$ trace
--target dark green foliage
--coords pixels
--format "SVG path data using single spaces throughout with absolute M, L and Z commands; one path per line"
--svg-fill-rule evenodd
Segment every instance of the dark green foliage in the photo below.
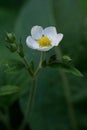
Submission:
M 16 87 L 18 86 L 6 85 L 8 86 L 1 86 L 0 89 L 0 96 L 8 95 L 20 92 L 21 91 L 20 88 Z
M 18 39 L 22 38 L 22 40 L 25 44 L 26 36 L 30 34 L 30 30 L 32 26 L 36 25 L 40 25 L 44 27 L 52 25 L 56 25 L 58 32 L 60 32 L 64 33 L 64 38 L 62 42 L 61 41 L 60 46 L 65 54 L 72 56 L 72 59 L 76 62 L 78 58 L 80 60 L 79 54 L 81 45 L 80 42 L 82 39 L 81 34 L 82 36 L 82 32 L 79 30 L 82 30 L 83 24 L 83 15 L 78 1 L 68 0 L 69 1 L 61 0 L 36 0 L 38 1 L 33 0 L 32 1 L 27 3 L 23 10 L 22 10 L 17 22 L 15 31 L 17 36 L 18 36 Z M 48 69 L 48 68 L 43 70 L 39 77 L 37 85 L 37 93 L 36 95 L 34 108 L 32 112 L 32 116 L 31 125 L 32 130 L 40 129 L 41 130 L 55 130 L 69 130 L 71 129 L 70 116 L 68 112 L 68 108 L 65 97 L 63 88 L 64 88 L 66 83 L 64 82 L 69 82 L 68 88 L 70 89 L 71 99 L 75 104 L 79 102 L 82 104 L 83 100 L 84 101 L 83 97 L 85 98 L 85 93 L 84 96 L 81 88 L 85 89 L 86 91 L 86 79 L 80 79 L 74 76 L 65 77 L 66 81 L 64 79 L 60 73 L 54 70 Z M 83 108 L 79 110 L 79 105 L 75 105 L 75 110 L 79 129 L 85 128 L 83 127 L 87 128 L 87 125 L 84 126 L 84 119 L 87 120 L 86 116 L 84 115 L 87 115 L 85 108 Z M 29 59 L 33 59 L 37 64 L 39 55 L 37 52 L 26 47 L 26 52 Z M 23 111 L 25 111 L 26 107 L 24 104 L 25 100 L 27 104 L 27 96 L 20 100 L 20 101 L 22 108 Z M 70 69 L 72 73 L 74 72 L 76 75 L 78 70 L 75 70 L 77 69 L 71 67 Z M 50 56 L 55 53 L 54 49 L 47 55 L 51 55 Z M 56 50 L 57 54 L 57 56 L 60 60 L 60 56 L 58 50 Z M 83 88 L 83 84 L 84 82 L 84 86 Z M 81 99 L 83 99 L 82 103 Z M 85 114 L 83 113 L 85 110 Z M 45 60 L 44 63 L 46 62 Z M 83 65 L 84 67 L 84 62 Z M 79 70 L 78 66 L 77 67 Z
M 10 59 L 6 61 L 4 61 L 1 63 L 1 67 L 4 67 L 4 71 L 7 72 L 11 72 L 9 73 L 13 72 L 17 72 L 25 68 L 25 66 L 23 62 L 15 59 Z
M 27 48 L 25 44 L 26 37 L 30 34 L 31 27 L 35 25 L 40 25 L 44 27 L 53 25 L 57 27 L 58 32 L 64 33 L 64 37 L 62 41 L 59 46 L 62 49 L 63 55 L 67 55 L 71 56 L 74 62 L 77 69 L 81 69 L 82 73 L 84 72 L 84 78 L 74 76 L 69 74 L 69 77 L 67 74 L 63 79 L 63 72 L 48 68 L 44 68 L 39 77 L 37 84 L 37 91 L 35 99 L 35 104 L 32 113 L 32 118 L 30 122 L 32 130 L 72 130 L 71 125 L 70 116 L 68 110 L 67 102 L 65 97 L 64 90 L 67 81 L 70 92 L 71 98 L 72 103 L 73 103 L 76 115 L 77 125 L 78 123 L 79 130 L 83 130 L 87 129 L 87 104 L 86 106 L 87 98 L 87 57 L 86 59 L 87 51 L 87 36 L 87 32 L 86 19 L 87 11 L 84 7 L 86 1 L 81 0 L 80 1 L 66 0 L 68 1 L 62 0 L 29 0 L 19 14 L 18 18 L 15 26 L 15 24 L 17 14 L 8 10 L 0 10 L 0 30 L 1 36 L 0 45 L 0 63 L 4 59 L 12 58 L 19 59 L 19 57 L 15 54 L 10 53 L 4 46 L 4 39 L 3 41 L 4 34 L 3 30 L 11 33 L 14 26 L 16 35 L 18 42 L 21 38 L 22 43 L 24 43 L 24 50 L 26 54 L 28 59 L 31 64 L 32 69 L 34 69 L 33 62 L 30 61 L 34 60 L 34 61 L 37 66 L 40 53 L 31 49 Z M 20 104 L 23 112 L 25 112 L 26 106 L 28 99 L 29 93 L 29 89 L 31 85 L 31 79 L 28 75 L 23 69 L 17 73 L 12 74 L 10 73 L 5 73 L 4 70 L 0 66 L 0 86 L 2 86 L 10 84 L 15 86 L 19 86 L 23 89 L 22 94 L 15 94 L 0 97 L 0 106 L 7 106 L 11 104 L 14 100 L 18 99 L 21 95 L 25 94 L 20 100 Z M 53 49 L 47 53 L 48 57 L 53 56 L 56 51 L 56 56 L 60 59 L 62 58 L 59 53 L 59 49 Z M 77 70 L 71 67 L 70 69 L 71 73 L 77 74 Z M 13 10 L 15 4 L 11 3 L 8 7 L 12 6 Z M 6 1 L 6 8 L 9 2 Z M 20 3 L 20 1 L 16 1 L 14 2 Z M 67 59 L 61 59 L 65 61 Z M 44 61 L 44 65 L 47 63 Z M 61 65 L 63 66 L 65 70 L 65 66 Z M 21 65 L 19 68 L 21 69 Z M 27 94 L 24 93 L 27 92 Z M 3 6 L 3 1 L 2 3 Z M 85 12 L 85 17 L 84 15 Z M 13 99 L 12 96 L 13 95 Z
M 81 72 L 71 65 L 60 62 L 54 62 L 56 63 L 52 63 L 48 64 L 48 66 L 57 70 L 61 70 L 68 73 L 72 74 L 76 76 L 81 76 L 82 78 L 83 74 L 82 76 Z
M 10 7 L 11 10 L 18 9 L 22 6 L 21 5 L 26 1 L 22 0 L 17 0 L 19 1 L 13 0 L 8 0 L 6 1 L 0 0 L 0 7 L 8 8 L 9 9 Z

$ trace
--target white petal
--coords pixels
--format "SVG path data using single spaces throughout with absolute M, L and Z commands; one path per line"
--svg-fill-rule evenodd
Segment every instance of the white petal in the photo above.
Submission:
M 33 49 L 37 49 L 39 46 L 35 40 L 30 36 L 28 36 L 26 40 L 26 42 L 27 46 Z
M 33 28 L 32 26 L 31 33 L 32 37 L 37 40 L 43 35 L 43 28 L 40 26 L 34 26 Z
M 57 36 L 55 40 L 55 46 L 58 46 L 60 42 L 63 38 L 63 34 L 59 33 L 58 35 L 57 33 Z
M 53 39 L 51 38 L 57 35 L 57 33 L 56 28 L 52 26 L 50 27 L 48 27 L 44 29 L 44 35 L 50 38 L 51 39 Z
M 52 46 L 48 46 L 50 47 L 41 47 L 37 48 L 37 50 L 42 51 L 48 51 L 52 48 L 54 47 Z

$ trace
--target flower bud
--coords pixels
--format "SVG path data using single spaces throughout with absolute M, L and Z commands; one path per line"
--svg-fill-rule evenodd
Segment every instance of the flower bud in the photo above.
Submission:
M 65 62 L 71 62 L 72 60 L 69 56 L 65 55 L 62 57 L 62 60 Z
M 24 53 L 23 46 L 21 43 L 18 45 L 18 54 L 22 57 L 24 57 Z
M 6 36 L 6 41 L 10 43 L 14 43 L 15 41 L 15 35 L 12 33 L 7 33 Z
M 11 44 L 9 50 L 12 52 L 16 52 L 18 47 L 17 46 L 15 43 L 13 44 Z

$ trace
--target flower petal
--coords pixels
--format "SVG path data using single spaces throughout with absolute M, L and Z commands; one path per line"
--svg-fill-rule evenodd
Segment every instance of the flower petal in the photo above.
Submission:
M 50 47 L 41 47 L 37 48 L 37 50 L 42 51 L 48 51 L 52 48 L 54 47 L 52 46 L 48 46 Z
M 43 28 L 40 26 L 34 26 L 33 28 L 32 26 L 31 33 L 32 37 L 37 40 L 43 35 Z
M 55 40 L 55 46 L 59 46 L 58 45 L 62 39 L 63 38 L 63 34 L 62 33 L 58 33 L 60 34 L 57 34 L 57 36 Z
M 57 35 L 57 32 L 55 27 L 51 26 L 52 27 L 48 27 L 44 29 L 44 35 L 52 39 L 52 37 Z
M 30 36 L 28 36 L 26 40 L 26 42 L 27 46 L 33 49 L 35 49 L 39 48 L 39 46 L 35 40 Z
M 44 29 L 44 35 L 48 37 L 51 41 L 51 43 L 54 47 L 55 46 L 57 38 L 57 32 L 55 27 L 51 26 L 52 27 L 48 27 Z

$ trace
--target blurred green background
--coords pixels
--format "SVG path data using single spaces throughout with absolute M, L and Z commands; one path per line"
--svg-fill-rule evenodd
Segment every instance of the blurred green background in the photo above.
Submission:
M 21 69 L 16 73 L 7 73 L 5 70 L 7 66 L 2 66 L 2 61 L 6 61 L 13 58 L 17 60 L 21 58 L 15 54 L 10 53 L 5 46 L 5 32 L 14 32 L 17 38 L 18 43 L 21 38 L 24 47 L 26 55 L 29 60 L 34 60 L 37 65 L 39 57 L 39 53 L 26 47 L 25 42 L 27 35 L 29 35 L 32 26 L 37 25 L 43 26 L 44 28 L 51 25 L 56 26 L 58 32 L 64 33 L 64 39 L 56 50 L 52 49 L 48 54 L 48 56 L 54 54 L 55 52 L 60 59 L 60 55 L 58 55 L 59 49 L 63 55 L 69 55 L 73 60 L 74 65 L 84 74 L 83 78 L 76 77 L 72 75 L 62 73 L 62 72 L 49 69 L 49 68 L 43 70 L 40 75 L 37 84 L 37 91 L 35 99 L 35 104 L 32 113 L 32 117 L 30 121 L 26 125 L 25 130 L 83 130 L 87 130 L 87 0 L 5 0 L 0 0 L 0 87 L 9 85 L 12 86 L 18 86 L 21 90 L 17 93 L 9 94 L 11 95 L 0 96 L 0 130 L 17 130 L 20 124 L 23 117 L 23 113 L 25 112 L 28 96 L 29 90 L 31 84 L 31 80 L 28 76 L 27 72 Z M 73 129 L 69 111 L 71 107 L 71 103 L 73 104 L 73 108 L 75 113 L 75 120 L 72 122 L 75 122 L 77 127 L 76 129 Z M 67 102 L 70 101 L 70 104 Z M 70 97 L 70 99 L 66 99 Z

